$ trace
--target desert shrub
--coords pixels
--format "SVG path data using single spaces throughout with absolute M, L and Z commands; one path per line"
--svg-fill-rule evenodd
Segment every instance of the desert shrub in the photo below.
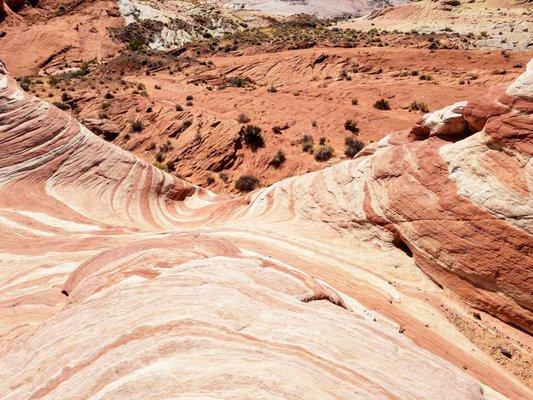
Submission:
M 302 148 L 303 151 L 308 153 L 312 154 L 314 149 L 314 140 L 312 136 L 308 135 L 304 135 L 301 140 Z
M 253 80 L 248 77 L 238 76 L 234 77 L 232 77 L 227 80 L 227 85 L 239 88 L 243 88 L 253 84 Z
M 360 151 L 364 148 L 364 143 L 361 141 L 352 137 L 347 137 L 345 140 L 345 149 L 344 153 L 347 157 L 352 158 Z
M 240 129 L 240 134 L 247 146 L 255 150 L 256 149 L 264 146 L 264 140 L 262 136 L 262 129 L 254 125 L 248 125 Z
M 423 74 L 419 76 L 420 81 L 421 80 L 430 81 L 434 78 L 429 74 Z
M 110 100 L 108 99 L 113 99 L 114 97 L 114 96 L 111 92 L 107 92 L 104 96 L 104 98 Z
M 51 86 L 55 86 L 56 85 L 60 82 L 60 78 L 54 75 L 53 75 L 49 77 L 48 82 Z
M 332 157 L 334 153 L 334 149 L 331 146 L 327 145 L 323 145 L 318 147 L 317 151 L 315 153 L 315 159 L 318 161 L 323 162 L 328 160 Z
M 358 126 L 358 122 L 350 119 L 345 122 L 344 127 L 347 130 L 355 134 L 357 134 L 360 130 L 360 128 Z
M 155 155 L 155 157 L 156 161 L 161 163 L 162 162 L 164 161 L 165 157 L 164 152 L 160 151 Z
M 211 185 L 215 183 L 215 178 L 213 176 L 209 175 L 206 179 L 206 183 L 207 185 Z
M 489 34 L 485 31 L 481 31 L 480 34 L 482 37 L 487 37 L 488 35 Z
M 352 99 L 351 101 L 352 105 L 356 106 L 354 105 L 358 105 L 358 99 L 356 98 L 352 98 Z
M 65 111 L 70 109 L 71 107 L 67 104 L 63 102 L 59 102 L 58 101 L 51 103 L 58 108 Z
M 270 93 L 275 93 L 277 92 L 277 88 L 274 86 L 272 85 L 268 87 L 267 90 Z
M 278 168 L 287 160 L 283 151 L 279 150 L 269 163 L 276 168 Z
M 80 68 L 67 74 L 67 77 L 71 77 L 69 78 L 75 77 L 79 77 L 88 75 L 90 72 L 89 63 L 85 62 L 83 62 L 80 67 Z
M 154 89 L 159 90 L 161 90 L 161 86 L 159 85 L 154 85 Z
M 319 140 L 319 145 L 324 145 L 326 143 L 326 139 L 325 137 L 321 137 Z
M 131 130 L 134 132 L 141 132 L 143 129 L 144 128 L 142 123 L 140 120 L 136 120 L 132 122 L 131 126 Z
M 166 153 L 171 150 L 173 149 L 173 147 L 170 141 L 167 140 L 166 142 L 161 145 L 159 149 L 160 149 L 161 152 Z
M 134 39 L 129 42 L 127 46 L 128 50 L 135 51 L 142 51 L 146 46 L 146 45 L 143 40 L 138 39 Z
M 109 115 L 108 117 L 107 113 L 103 112 L 101 112 L 98 114 L 98 118 L 103 119 L 109 119 Z
M 240 113 L 237 119 L 238 122 L 242 124 L 244 124 L 250 122 L 250 118 L 245 114 L 244 113 Z
M 19 86 L 25 91 L 27 92 L 30 91 L 31 81 L 32 80 L 28 77 L 23 77 L 19 82 Z
M 187 101 L 192 101 L 194 99 L 192 95 L 188 95 L 186 98 Z
M 424 113 L 428 113 L 429 111 L 429 109 L 425 102 L 418 101 L 413 101 L 409 106 L 409 110 L 414 111 L 420 111 Z
M 254 176 L 250 175 L 242 175 L 236 180 L 235 184 L 235 188 L 241 192 L 248 192 L 252 191 L 258 187 L 260 183 L 258 179 Z
M 156 162 L 158 161 L 154 162 L 153 161 L 152 165 L 157 168 L 166 172 L 167 170 L 167 169 L 166 165 L 165 165 L 160 162 Z
M 179 112 L 183 111 L 183 107 L 181 105 L 177 104 L 176 103 L 175 109 L 178 113 Z
M 380 110 L 390 110 L 390 106 L 389 102 L 385 99 L 382 98 L 382 99 L 376 101 L 373 106 L 377 109 Z
M 71 100 L 72 100 L 72 98 L 68 92 L 62 92 L 62 100 L 63 102 L 67 102 Z
M 176 170 L 174 161 L 169 161 L 166 163 L 166 167 L 168 171 L 172 171 L 172 172 Z

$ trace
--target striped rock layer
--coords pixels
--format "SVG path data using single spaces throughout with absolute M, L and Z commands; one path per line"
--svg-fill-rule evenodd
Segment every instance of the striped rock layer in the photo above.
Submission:
M 451 334 L 455 328 L 439 313 L 437 304 L 470 305 L 529 333 L 532 329 L 531 223 L 532 85 L 532 65 L 510 88 L 467 103 L 462 113 L 467 129 L 461 134 L 437 136 L 421 121 L 415 134 L 398 133 L 366 148 L 358 158 L 306 175 L 291 178 L 239 198 L 221 197 L 168 175 L 94 135 L 68 114 L 22 91 L 0 64 L 0 383 L 0 397 L 7 399 L 104 399 L 167 398 L 194 399 L 475 399 L 528 397 L 532 391 L 463 338 Z M 446 124 L 446 114 L 440 113 L 438 122 Z

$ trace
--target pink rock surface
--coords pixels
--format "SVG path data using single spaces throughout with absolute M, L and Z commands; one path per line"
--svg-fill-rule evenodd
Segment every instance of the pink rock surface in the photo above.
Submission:
M 512 398 L 527 398 L 532 391 L 482 354 L 471 352 L 471 344 L 449 333 L 454 329 L 423 297 L 431 297 L 435 303 L 459 304 L 449 292 L 457 293 L 462 300 L 531 333 L 531 205 L 527 183 L 524 136 L 508 133 L 508 126 L 520 126 L 520 132 L 532 132 L 525 99 L 511 101 L 508 114 L 488 117 L 483 130 L 454 144 L 435 137 L 411 143 L 396 133 L 363 156 L 311 174 L 294 177 L 240 198 L 218 197 L 208 191 L 174 178 L 94 135 L 66 113 L 23 92 L 0 65 L 0 385 L 0 393 L 7 399 L 165 398 L 404 399 L 478 399 L 495 398 L 479 381 Z M 409 324 L 409 338 L 399 332 L 398 323 Z M 500 148 L 486 147 L 491 138 L 497 138 Z

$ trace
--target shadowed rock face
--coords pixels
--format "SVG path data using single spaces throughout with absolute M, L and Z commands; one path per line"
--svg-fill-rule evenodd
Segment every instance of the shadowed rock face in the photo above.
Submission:
M 361 157 L 318 172 L 291 178 L 240 198 L 223 198 L 170 176 L 97 137 L 64 112 L 23 92 L 0 64 L 0 392 L 10 399 L 57 399 L 175 397 L 181 398 L 444 399 L 492 399 L 478 379 L 513 398 L 527 398 L 529 390 L 479 354 L 466 354 L 463 339 L 446 338 L 450 328 L 441 316 L 428 317 L 430 305 L 420 305 L 424 295 L 438 303 L 457 304 L 431 281 L 455 292 L 467 303 L 531 332 L 531 202 L 527 182 L 530 177 L 531 111 L 528 71 L 512 91 L 499 97 L 498 114 L 479 99 L 467 104 L 463 116 L 479 132 L 453 143 L 436 136 L 414 141 L 405 133 L 392 135 L 366 149 Z M 414 328 L 409 338 L 399 333 L 398 321 Z M 439 329 L 423 328 L 421 321 L 426 317 Z M 471 376 L 458 367 L 468 365 Z

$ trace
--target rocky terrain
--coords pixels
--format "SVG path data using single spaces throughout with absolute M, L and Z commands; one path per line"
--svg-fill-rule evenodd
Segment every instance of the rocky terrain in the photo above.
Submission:
M 430 2 L 313 1 L 297 2 L 274 1 L 48 0 L 32 1 L 0 0 L 0 303 L 0 399 L 176 398 L 185 399 L 525 399 L 533 397 L 532 231 L 533 63 L 528 45 L 531 4 L 499 0 Z
M 403 32 L 415 31 L 424 33 L 439 32 L 455 33 L 465 35 L 475 40 L 476 47 L 481 48 L 504 49 L 531 49 L 533 45 L 531 33 L 533 29 L 533 13 L 530 1 L 494 0 L 420 0 L 375 10 L 355 19 L 342 21 L 337 25 L 342 28 L 371 29 L 384 29 Z
M 258 24 L 259 17 L 212 10 L 221 23 L 198 21 L 198 15 L 207 15 L 200 6 L 179 7 L 174 3 L 119 2 L 101 1 L 68 6 L 60 2 L 41 2 L 37 8 L 25 7 L 16 16 L 25 18 L 18 24 L 5 26 L 6 35 L 1 39 L 0 56 L 26 90 L 70 112 L 99 135 L 174 175 L 219 193 L 239 192 L 237 181 L 242 175 L 253 175 L 257 180 L 254 186 L 267 186 L 284 178 L 316 170 L 352 157 L 362 146 L 381 139 L 390 132 L 408 128 L 424 113 L 484 92 L 492 85 L 507 85 L 518 76 L 531 56 L 529 51 L 480 51 L 475 48 L 476 38 L 459 37 L 443 32 L 432 34 L 375 31 L 339 30 L 314 18 L 296 17 L 266 26 Z M 160 33 L 171 26 L 184 28 L 167 51 L 155 51 L 169 36 Z M 246 138 L 246 129 L 253 133 L 260 130 L 258 142 L 251 145 Z M 194 41 L 179 47 L 181 38 Z M 243 26 L 253 23 L 260 25 L 254 28 Z
M 357 158 L 311 174 L 290 178 L 241 198 L 221 197 L 171 176 L 94 135 L 65 112 L 24 92 L 2 67 L 0 83 L 0 159 L 1 249 L 2 259 L 0 392 L 7 398 L 137 398 L 149 391 L 151 396 L 239 398 L 261 397 L 308 398 L 502 398 L 528 398 L 531 379 L 531 203 L 527 183 L 530 176 L 533 67 L 510 85 L 426 117 L 409 131 L 388 136 L 363 150 Z M 301 381 L 302 371 L 313 379 Z

